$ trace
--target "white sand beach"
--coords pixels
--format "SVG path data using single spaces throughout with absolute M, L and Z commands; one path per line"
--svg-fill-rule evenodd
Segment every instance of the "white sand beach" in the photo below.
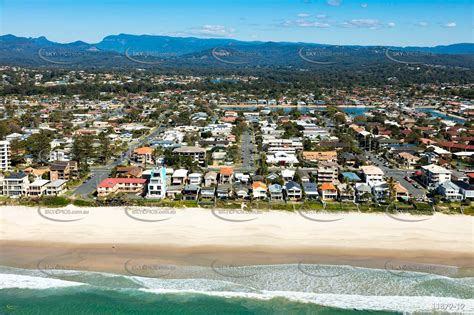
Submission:
M 286 262 L 294 255 L 325 255 L 363 257 L 402 257 L 420 261 L 430 261 L 455 265 L 472 265 L 474 254 L 473 226 L 474 218 L 469 216 L 436 214 L 431 217 L 419 217 L 407 215 L 400 217 L 391 217 L 383 213 L 379 214 L 346 213 L 342 214 L 303 214 L 278 211 L 242 214 L 237 211 L 215 210 L 190 208 L 184 209 L 146 208 L 146 215 L 139 208 L 127 209 L 115 207 L 105 208 L 79 208 L 72 206 L 60 209 L 42 209 L 15 206 L 11 207 L 0 207 L 0 235 L 1 249 L 7 260 L 14 263 L 16 257 L 21 256 L 23 247 L 26 256 L 37 248 L 44 252 L 53 249 L 103 248 L 108 253 L 111 248 L 117 253 L 124 250 L 146 253 L 153 249 L 161 248 L 163 252 L 179 252 L 191 255 L 208 252 L 233 254 L 244 253 L 248 255 L 255 253 L 265 254 L 258 261 Z M 270 255 L 280 256 L 272 261 Z

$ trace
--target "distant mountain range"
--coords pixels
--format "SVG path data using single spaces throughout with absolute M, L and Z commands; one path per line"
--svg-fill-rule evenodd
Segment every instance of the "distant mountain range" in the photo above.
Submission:
M 425 64 L 440 67 L 474 68 L 474 43 L 466 43 L 429 47 L 397 47 L 375 46 L 331 45 L 309 43 L 242 41 L 230 39 L 200 39 L 202 38 L 120 34 L 108 36 L 98 43 L 92 44 L 80 41 L 64 44 L 53 42 L 44 37 L 32 38 L 17 37 L 13 35 L 0 36 L 0 64 L 41 67 L 125 68 L 129 67 L 142 68 L 159 67 L 168 68 L 191 67 L 276 67 L 303 68 L 337 66 L 396 63 L 415 66 Z

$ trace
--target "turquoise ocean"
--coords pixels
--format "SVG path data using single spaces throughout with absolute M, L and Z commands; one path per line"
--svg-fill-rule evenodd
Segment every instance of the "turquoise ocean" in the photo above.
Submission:
M 162 266 L 158 268 L 137 268 L 137 265 L 124 268 L 124 275 L 98 272 L 62 270 L 55 267 L 41 267 L 35 270 L 0 267 L 0 314 L 181 314 L 376 314 L 474 314 L 474 278 L 462 276 L 455 267 L 437 266 L 437 274 L 418 271 L 408 271 L 391 264 L 389 268 L 377 269 L 339 265 L 299 264 L 252 266 L 229 266 L 216 263 L 210 267 L 194 266 Z

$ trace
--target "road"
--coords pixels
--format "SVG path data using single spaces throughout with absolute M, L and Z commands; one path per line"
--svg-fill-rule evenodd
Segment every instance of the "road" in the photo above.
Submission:
M 255 160 L 254 156 L 255 148 L 254 142 L 253 135 L 250 129 L 246 129 L 242 134 L 241 137 L 241 151 L 242 165 L 242 169 L 249 171 L 253 170 L 255 165 Z
M 405 177 L 410 176 L 415 170 L 397 169 L 393 169 L 386 166 L 383 164 L 386 162 L 375 155 L 371 153 L 367 153 L 369 160 L 377 166 L 380 167 L 387 177 L 393 177 L 397 181 L 404 187 L 406 188 L 411 196 L 416 199 L 420 198 L 422 199 L 426 197 L 426 192 L 422 189 L 414 187 L 411 183 L 406 180 Z
M 74 194 L 83 198 L 86 198 L 95 191 L 98 184 L 103 180 L 109 177 L 110 174 L 113 169 L 114 168 L 130 158 L 135 148 L 142 146 L 147 143 L 165 130 L 164 126 L 160 125 L 149 134 L 138 140 L 129 143 L 127 151 L 123 153 L 120 158 L 111 162 L 104 166 L 91 167 L 89 179 L 84 182 L 79 186 L 74 189 Z

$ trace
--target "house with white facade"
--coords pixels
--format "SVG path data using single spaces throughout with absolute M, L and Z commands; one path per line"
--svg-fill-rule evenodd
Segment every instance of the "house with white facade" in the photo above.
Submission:
M 28 190 L 28 196 L 33 197 L 39 197 L 46 194 L 47 188 L 48 183 L 51 181 L 43 179 L 42 179 L 38 179 L 29 185 Z
M 371 166 L 362 166 L 361 168 L 366 185 L 367 184 L 372 187 L 385 183 L 384 176 L 384 172 L 378 167 L 370 165 Z
M 447 181 L 451 181 L 451 171 L 443 167 L 433 164 L 429 164 L 431 165 L 422 166 L 424 173 L 423 179 L 424 183 L 428 189 L 433 190 L 437 188 L 440 184 Z
M 8 197 L 17 198 L 26 195 L 28 191 L 29 183 L 28 175 L 24 173 L 12 173 L 4 177 L 3 182 L 3 195 Z
M 437 189 L 438 193 L 442 195 L 444 199 L 448 200 L 449 201 L 462 201 L 464 197 L 463 198 L 463 194 L 460 191 L 460 187 L 457 186 L 457 185 L 450 181 L 446 181 L 441 183 L 437 186 Z
M 161 168 L 156 168 L 152 170 L 150 174 L 150 178 L 147 187 L 147 191 L 146 198 L 152 198 L 161 199 L 166 197 L 167 183 L 167 179 L 166 168 L 160 167 Z

